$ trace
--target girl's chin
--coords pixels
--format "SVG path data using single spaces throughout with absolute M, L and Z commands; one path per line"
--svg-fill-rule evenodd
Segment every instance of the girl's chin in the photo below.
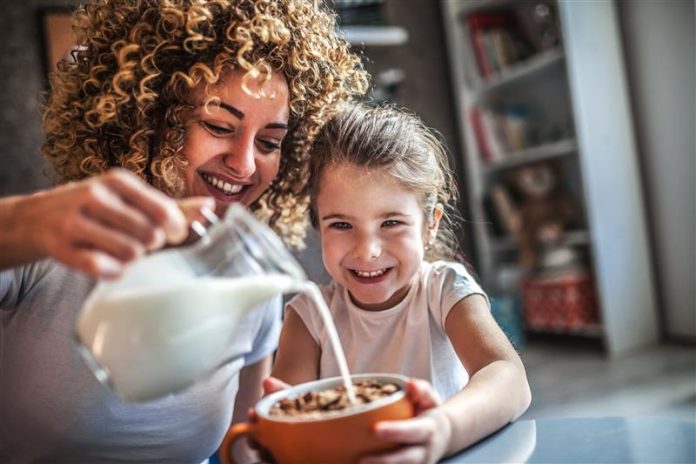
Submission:
M 362 309 L 375 311 L 379 310 L 387 309 L 392 306 L 389 303 L 389 297 L 381 297 L 373 296 L 361 295 L 351 292 L 351 298 L 356 306 Z

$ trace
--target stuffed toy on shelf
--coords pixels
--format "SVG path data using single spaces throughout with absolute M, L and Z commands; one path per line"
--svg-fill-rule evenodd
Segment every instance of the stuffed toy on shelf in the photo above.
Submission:
M 516 199 L 516 226 L 513 232 L 518 244 L 518 264 L 522 270 L 529 271 L 539 268 L 542 254 L 552 248 L 561 246 L 564 233 L 576 224 L 580 212 L 561 181 L 559 171 L 556 165 L 550 162 L 540 162 L 523 166 L 509 172 L 506 181 Z

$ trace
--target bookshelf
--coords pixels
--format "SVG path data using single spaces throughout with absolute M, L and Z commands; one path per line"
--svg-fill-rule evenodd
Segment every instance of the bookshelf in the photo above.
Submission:
M 440 0 L 462 140 L 466 187 L 469 193 L 468 218 L 476 247 L 476 266 L 483 284 L 495 299 L 513 299 L 525 316 L 525 330 L 529 333 L 547 333 L 598 338 L 611 356 L 657 341 L 658 328 L 641 182 L 631 120 L 616 10 L 613 2 L 579 2 L 547 0 Z M 547 178 L 552 194 L 532 196 L 525 189 L 525 178 L 533 179 L 540 186 Z

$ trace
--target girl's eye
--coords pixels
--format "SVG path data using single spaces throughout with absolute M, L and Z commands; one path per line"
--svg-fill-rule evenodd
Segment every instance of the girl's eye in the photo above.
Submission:
M 330 224 L 329 227 L 330 228 L 342 230 L 346 230 L 352 228 L 352 227 L 349 223 L 345 222 L 336 222 Z
M 388 228 L 397 226 L 402 224 L 402 222 L 395 220 L 387 220 L 382 223 L 383 228 L 384 227 L 388 227 Z
M 209 122 L 201 121 L 201 125 L 207 130 L 212 133 L 216 135 L 226 135 L 232 133 L 232 130 L 227 128 L 218 126 L 210 123 Z

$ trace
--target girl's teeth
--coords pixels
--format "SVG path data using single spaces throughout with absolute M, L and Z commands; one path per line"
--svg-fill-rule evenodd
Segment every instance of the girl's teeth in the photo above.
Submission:
M 363 277 L 376 277 L 381 275 L 386 271 L 383 269 L 381 270 L 364 272 L 362 271 L 355 271 L 358 276 Z

